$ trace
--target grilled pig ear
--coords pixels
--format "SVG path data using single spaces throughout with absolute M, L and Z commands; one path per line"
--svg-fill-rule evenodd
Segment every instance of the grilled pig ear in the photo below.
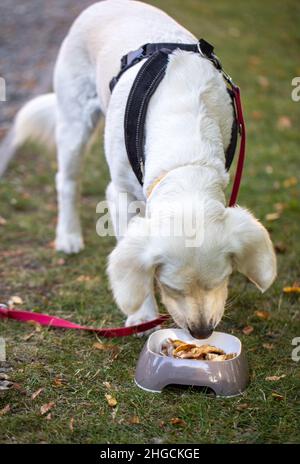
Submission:
M 241 207 L 226 208 L 226 232 L 230 242 L 229 249 L 233 256 L 233 260 L 238 271 L 245 275 L 263 292 L 268 289 L 273 282 L 276 276 L 276 257 L 272 243 L 268 233 L 264 227 L 251 213 Z
M 148 233 L 148 220 L 144 218 L 137 218 L 132 220 L 125 236 L 119 242 L 109 257 L 108 273 L 113 294 L 117 304 L 126 315 L 131 314 L 138 310 L 153 288 L 154 270 L 154 259 L 150 251 L 150 239 Z

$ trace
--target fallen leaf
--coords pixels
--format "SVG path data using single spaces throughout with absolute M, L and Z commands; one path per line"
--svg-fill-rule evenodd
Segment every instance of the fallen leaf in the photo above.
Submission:
M 299 294 L 300 292 L 300 287 L 296 286 L 293 286 L 289 287 L 285 287 L 283 288 L 283 292 L 288 294 L 293 293 Z
M 278 401 L 284 400 L 284 396 L 275 392 L 272 392 L 272 397 L 277 400 L 280 400 Z
M 258 82 L 261 87 L 265 89 L 269 87 L 270 83 L 269 84 L 269 79 L 265 76 L 260 75 L 259 77 L 258 75 Z
M 105 381 L 104 380 L 103 384 L 107 389 L 111 389 L 112 387 L 112 386 L 109 382 Z
M 23 337 L 22 338 L 23 341 L 27 341 L 31 339 L 35 334 L 37 332 L 32 332 L 28 334 Z
M 268 350 L 270 350 L 274 349 L 274 344 L 270 343 L 264 343 L 262 344 L 263 348 L 264 348 Z
M 180 426 L 186 426 L 186 422 L 182 419 L 177 417 L 170 419 L 170 423 L 173 425 Z
M 7 220 L 1 216 L 0 217 L 0 226 L 3 226 L 7 224 Z
M 263 113 L 260 111 L 255 110 L 252 112 L 252 116 L 254 120 L 261 120 L 263 116 Z M 273 173 L 273 170 L 272 171 Z
M 16 305 L 23 304 L 23 302 L 22 298 L 16 295 L 13 296 L 12 295 L 8 301 L 8 304 L 9 308 L 13 308 Z
M 52 418 L 52 414 L 50 413 L 49 412 L 46 416 L 46 420 L 51 420 Z
M 288 178 L 283 181 L 283 185 L 285 189 L 286 188 L 292 187 L 296 185 L 297 185 L 298 181 L 298 180 L 295 176 L 291 176 L 293 177 Z
M 129 423 L 132 424 L 140 424 L 140 420 L 138 416 L 135 415 L 133 416 L 129 419 Z
M 42 331 L 42 327 L 40 323 L 34 320 L 30 320 L 26 322 L 28 323 L 27 324 L 31 325 L 35 327 L 35 332 L 40 332 Z
M 256 66 L 260 64 L 261 62 L 261 58 L 257 56 L 253 55 L 254 56 L 250 56 L 248 61 L 250 62 L 248 63 L 254 66 Z
M 70 420 L 69 427 L 72 433 L 74 430 L 74 418 L 73 416 Z
M 275 242 L 274 248 L 275 246 L 275 251 L 278 253 L 284 254 L 285 253 L 287 249 L 286 245 L 282 242 L 277 242 L 276 244 Z
M 165 425 L 165 421 L 161 420 L 163 421 L 160 421 L 159 426 L 161 428 L 163 428 Z
M 76 280 L 78 282 L 87 282 L 92 280 L 92 277 L 87 275 L 83 275 L 79 276 Z
M 236 409 L 240 411 L 241 411 L 245 410 L 249 408 L 249 404 L 247 403 L 241 403 L 237 405 Z
M 271 165 L 267 165 L 265 168 L 265 172 L 270 175 L 271 174 L 273 173 L 273 166 Z
M 286 208 L 286 204 L 279 202 L 278 202 L 274 204 L 274 209 L 278 212 L 280 213 L 281 212 Z
M 109 394 L 105 394 L 105 397 L 109 406 L 111 407 L 115 407 L 117 405 L 117 401 L 113 396 Z
M 34 392 L 31 396 L 31 399 L 34 400 L 39 396 L 44 389 L 45 388 L 39 388 L 38 390 Z
M 64 258 L 59 258 L 56 262 L 56 263 L 58 266 L 62 266 L 65 265 L 66 262 Z
M 287 376 L 284 374 L 283 374 L 279 376 L 273 375 L 275 376 L 268 376 L 264 379 L 267 381 L 278 381 L 283 378 Z
M 54 387 L 63 387 L 65 383 L 64 379 L 60 377 L 56 377 L 53 382 Z
M 246 335 L 250 335 L 254 330 L 254 328 L 250 325 L 246 326 L 242 329 L 243 334 Z
M 98 350 L 105 351 L 119 351 L 119 347 L 116 345 L 99 342 L 95 342 L 93 345 L 93 348 Z
M 278 212 L 274 212 L 272 213 L 268 213 L 265 217 L 266 220 L 269 221 L 274 221 L 279 219 L 280 217 L 280 213 Z
M 43 415 L 47 414 L 50 410 L 51 409 L 55 406 L 55 403 L 54 402 L 51 402 L 47 403 L 41 406 L 40 411 L 41 415 Z
M 269 319 L 270 317 L 270 313 L 268 311 L 262 310 L 257 310 L 256 312 L 255 310 L 255 315 L 259 318 L 265 320 Z
M 286 129 L 291 128 L 292 124 L 291 119 L 287 116 L 282 116 L 278 118 L 277 123 L 277 128 L 281 130 L 282 130 Z
M 9 404 L 8 403 L 5 407 L 0 410 L 0 417 L 10 412 L 11 410 L 11 408 Z

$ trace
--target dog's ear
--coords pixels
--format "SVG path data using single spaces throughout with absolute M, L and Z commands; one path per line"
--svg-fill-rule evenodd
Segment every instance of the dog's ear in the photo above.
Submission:
M 126 314 L 131 314 L 138 310 L 145 299 L 153 289 L 154 269 L 154 257 L 151 252 L 150 247 L 150 238 L 148 232 L 149 226 L 147 218 L 134 218 L 131 222 L 125 236 L 119 242 L 109 257 L 108 270 L 111 285 L 115 300 L 122 311 Z
M 263 292 L 268 289 L 273 282 L 276 276 L 276 257 L 271 240 L 267 231 L 258 220 L 255 219 L 251 213 L 244 209 L 239 207 L 230 207 L 226 209 L 225 217 L 226 240 L 229 245 L 229 250 L 232 254 L 234 263 L 237 270 L 245 275 Z

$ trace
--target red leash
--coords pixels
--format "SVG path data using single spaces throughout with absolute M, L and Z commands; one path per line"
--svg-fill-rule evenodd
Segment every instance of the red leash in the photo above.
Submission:
M 29 322 L 33 321 L 43 326 L 70 329 L 77 329 L 91 332 L 95 332 L 100 335 L 107 338 L 128 336 L 149 330 L 168 320 L 170 316 L 168 315 L 161 315 L 156 319 L 128 327 L 108 328 L 97 328 L 86 326 L 82 326 L 64 319 L 45 314 L 19 310 L 9 309 L 4 305 L 0 304 L 0 318 L 4 318 L 13 319 L 22 322 Z
M 241 100 L 240 91 L 239 87 L 234 84 L 230 78 L 229 83 L 232 89 L 234 96 L 234 100 L 236 108 L 237 120 L 238 125 L 241 138 L 240 143 L 240 149 L 237 164 L 236 171 L 234 179 L 230 198 L 229 203 L 229 207 L 235 206 L 237 201 L 243 170 L 245 157 L 246 141 L 246 129 L 244 120 Z

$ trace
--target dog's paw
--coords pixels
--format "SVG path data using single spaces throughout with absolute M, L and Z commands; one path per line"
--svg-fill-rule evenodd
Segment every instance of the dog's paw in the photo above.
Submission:
M 148 315 L 144 314 L 138 314 L 139 312 L 129 315 L 125 323 L 125 326 L 128 327 L 140 324 L 155 319 L 157 316 L 157 314 Z M 148 336 L 152 333 L 161 328 L 160 326 L 157 326 L 153 328 L 144 332 L 142 332 L 135 334 L 138 337 Z
M 71 254 L 80 252 L 84 247 L 84 244 L 83 239 L 80 233 L 59 233 L 56 238 L 55 245 L 56 251 L 61 251 L 67 254 Z

